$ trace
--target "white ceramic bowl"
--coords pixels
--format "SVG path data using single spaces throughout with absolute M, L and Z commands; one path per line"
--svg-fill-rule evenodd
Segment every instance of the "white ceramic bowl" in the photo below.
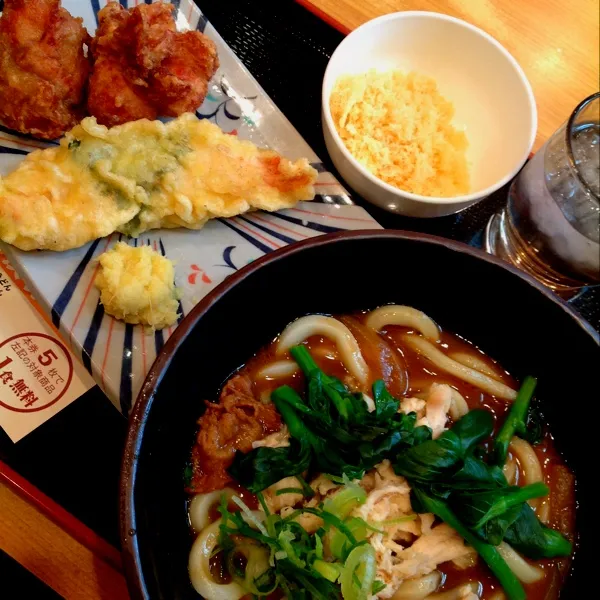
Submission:
M 418 217 L 434 217 L 455 213 L 488 196 L 515 176 L 531 152 L 537 129 L 537 112 L 532 89 L 522 69 L 511 55 L 491 36 L 471 24 L 449 16 L 431 12 L 408 11 L 386 15 L 366 23 L 347 36 L 332 55 L 325 73 L 322 92 L 322 120 L 326 146 L 333 162 L 345 181 L 365 199 L 391 212 Z M 372 68 L 386 70 L 397 68 L 406 72 L 415 71 L 434 78 L 442 95 L 453 103 L 455 108 L 454 125 L 465 130 L 469 142 L 467 158 L 469 164 L 471 189 L 469 194 L 450 198 L 428 197 L 403 191 L 376 178 L 352 156 L 343 143 L 335 128 L 329 106 L 330 93 L 338 77 L 345 74 L 365 72 Z

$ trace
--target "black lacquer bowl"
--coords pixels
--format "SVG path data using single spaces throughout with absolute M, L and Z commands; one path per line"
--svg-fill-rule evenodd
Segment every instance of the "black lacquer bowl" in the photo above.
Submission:
M 187 561 L 192 540 L 189 535 L 182 476 L 205 399 L 214 399 L 226 378 L 295 318 L 311 312 L 342 313 L 392 303 L 412 305 L 426 312 L 442 326 L 471 340 L 518 378 L 530 373 L 539 377 L 537 396 L 543 400 L 545 417 L 549 420 L 558 447 L 577 476 L 579 543 L 571 575 L 561 597 L 574 598 L 587 589 L 587 580 L 595 575 L 586 564 L 596 553 L 595 481 L 598 470 L 595 439 L 600 435 L 598 419 L 600 347 L 597 333 L 562 301 L 524 274 L 493 257 L 465 245 L 425 235 L 396 231 L 365 231 L 323 236 L 293 245 L 263 257 L 233 275 L 200 302 L 177 329 L 154 364 L 138 398 L 131 421 L 123 461 L 121 485 L 121 533 L 125 568 L 133 598 L 170 599 L 198 598 L 188 580 Z

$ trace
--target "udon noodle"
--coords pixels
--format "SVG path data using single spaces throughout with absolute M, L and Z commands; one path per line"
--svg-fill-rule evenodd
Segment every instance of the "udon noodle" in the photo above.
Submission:
M 429 316 L 413 307 L 390 305 L 368 312 L 342 316 L 308 315 L 291 322 L 272 344 L 264 348 L 225 383 L 218 403 L 208 403 L 191 456 L 191 476 L 187 482 L 189 520 L 193 538 L 188 567 L 192 586 L 205 600 L 235 600 L 245 597 L 364 600 L 377 598 L 399 600 L 495 600 L 527 598 L 537 600 L 557 598 L 560 584 L 568 568 L 568 541 L 549 528 L 559 548 L 538 564 L 540 541 L 525 540 L 517 524 L 526 518 L 559 529 L 568 540 L 574 537 L 574 479 L 559 457 L 547 428 L 540 440 L 531 438 L 525 421 L 511 430 L 508 425 L 524 404 L 516 381 L 478 348 L 442 329 Z M 489 435 L 469 451 L 465 445 L 447 480 L 443 474 L 464 423 L 490 422 Z M 469 509 L 490 497 L 493 512 L 470 521 Z M 502 455 L 500 440 L 505 432 L 513 430 Z M 489 569 L 489 551 L 503 567 Z M 430 451 L 445 448 L 435 460 Z M 353 411 L 361 415 L 351 427 Z
M 362 384 L 367 383 L 368 373 L 368 368 L 357 341 L 348 328 L 340 321 L 331 317 L 319 315 L 311 315 L 298 319 L 289 325 L 282 333 L 277 344 L 277 352 L 280 356 L 294 346 L 313 336 L 323 336 L 333 341 L 336 345 L 342 361 L 344 365 L 353 376 Z

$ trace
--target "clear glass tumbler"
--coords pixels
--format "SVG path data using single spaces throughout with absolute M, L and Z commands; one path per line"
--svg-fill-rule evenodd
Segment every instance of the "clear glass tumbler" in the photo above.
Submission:
M 557 293 L 569 299 L 586 285 L 600 283 L 600 93 L 596 93 L 579 104 L 568 120 L 546 143 L 525 166 L 510 187 L 507 206 L 491 218 L 486 230 L 486 250 L 510 262 L 532 275 Z

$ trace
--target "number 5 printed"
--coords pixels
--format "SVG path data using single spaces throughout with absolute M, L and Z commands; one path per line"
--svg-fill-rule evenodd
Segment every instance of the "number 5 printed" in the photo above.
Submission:
M 53 350 L 47 350 L 38 356 L 38 360 L 39 360 L 41 365 L 45 366 L 49 366 L 52 362 L 53 359 L 58 359 L 57 355 L 55 354 Z

